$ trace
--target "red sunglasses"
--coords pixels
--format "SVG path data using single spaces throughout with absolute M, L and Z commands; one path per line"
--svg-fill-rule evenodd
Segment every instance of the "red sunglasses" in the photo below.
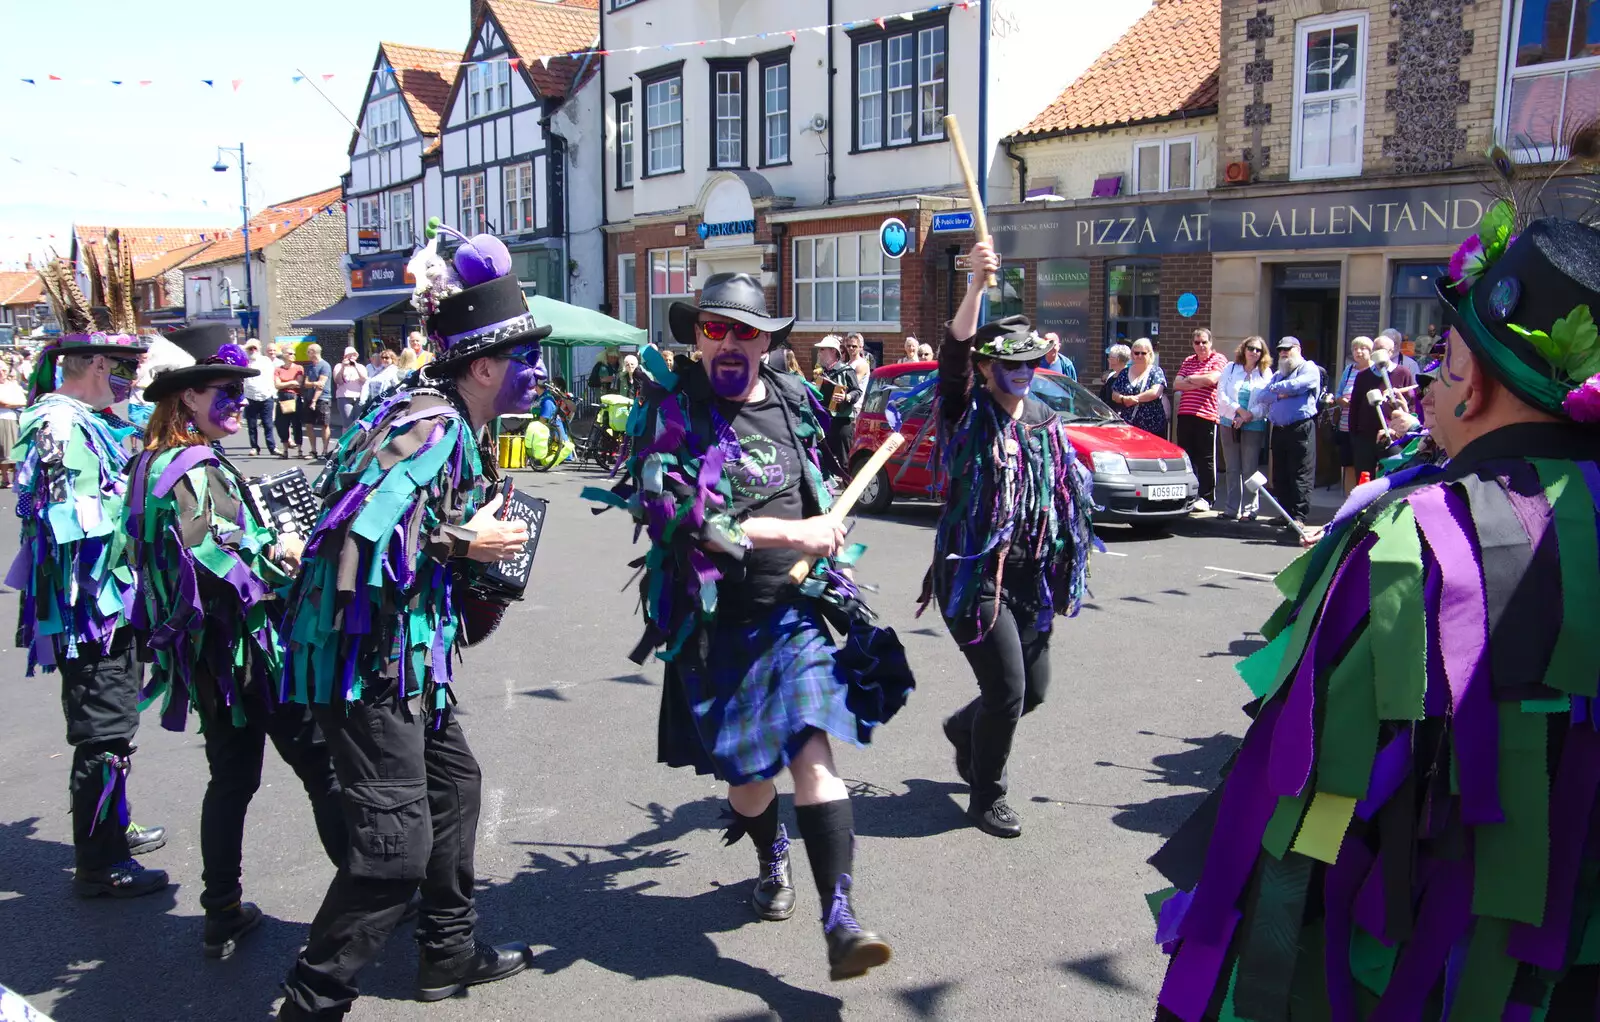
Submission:
M 716 321 L 705 321 L 698 324 L 700 332 L 708 339 L 714 341 L 722 341 L 727 337 L 730 331 L 738 341 L 753 341 L 762 333 L 757 327 L 742 323 L 736 323 L 723 320 Z

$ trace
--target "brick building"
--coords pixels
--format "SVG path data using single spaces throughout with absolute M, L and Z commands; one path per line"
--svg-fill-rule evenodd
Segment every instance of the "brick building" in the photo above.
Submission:
M 87 292 L 89 275 L 84 260 L 93 257 L 105 269 L 104 244 L 109 231 L 115 229 L 131 253 L 135 277 L 134 302 L 140 326 L 149 330 L 181 324 L 184 318 L 184 297 L 182 265 L 225 236 L 227 229 L 219 227 L 124 227 L 73 225 L 72 250 L 80 285 Z

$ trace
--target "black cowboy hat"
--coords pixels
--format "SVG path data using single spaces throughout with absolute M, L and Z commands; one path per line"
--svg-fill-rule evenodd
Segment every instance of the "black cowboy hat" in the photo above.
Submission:
M 1032 362 L 1043 358 L 1050 344 L 1033 331 L 1030 320 L 1024 315 L 1014 315 L 986 324 L 979 329 L 972 339 L 973 357 L 1009 362 Z
M 1468 289 L 1461 289 L 1452 281 L 1441 281 L 1438 287 L 1446 318 L 1489 372 L 1524 403 L 1555 415 L 1564 415 L 1563 402 L 1568 392 L 1585 381 L 1576 377 L 1560 343 L 1562 332 L 1555 324 L 1583 307 L 1600 312 L 1600 231 L 1575 221 L 1550 217 L 1531 222 Z M 1529 339 L 1528 334 L 1538 335 L 1546 351 Z
M 520 284 L 513 273 L 483 282 L 442 298 L 435 313 L 428 318 L 428 332 L 439 348 L 434 360 L 426 368 L 430 371 L 457 366 L 480 357 L 494 357 L 517 347 L 538 342 L 550 334 L 551 327 L 537 325 L 530 311 Z
M 145 400 L 153 403 L 185 389 L 204 387 L 218 382 L 258 376 L 258 370 L 249 367 L 249 356 L 233 339 L 231 328 L 225 323 L 207 323 L 174 331 L 163 339 L 194 360 L 193 365 L 158 366 L 144 389 Z
M 710 276 L 701 292 L 698 304 L 686 301 L 674 302 L 669 308 L 669 322 L 673 336 L 682 344 L 695 345 L 699 312 L 710 312 L 727 319 L 754 327 L 771 335 L 773 344 L 781 344 L 791 331 L 795 319 L 769 316 L 764 290 L 754 276 L 744 273 L 723 273 Z

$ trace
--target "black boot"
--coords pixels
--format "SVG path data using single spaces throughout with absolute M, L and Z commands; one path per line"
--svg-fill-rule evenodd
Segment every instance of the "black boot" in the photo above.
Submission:
M 975 804 L 969 807 L 968 816 L 979 829 L 996 837 L 1007 838 L 1019 837 L 1022 831 L 1020 819 L 1002 795 L 987 807 L 981 807 Z
M 972 747 L 970 721 L 963 722 L 960 713 L 945 719 L 943 723 L 943 731 L 947 739 L 954 748 L 955 768 L 959 777 L 971 787 L 973 782 L 971 769 Z
M 285 1000 L 276 1017 L 277 1022 L 338 1022 L 347 1016 L 347 1008 L 334 1011 L 312 1012 L 301 1008 L 291 1001 Z
M 471 948 L 451 958 L 435 961 L 424 956 L 419 964 L 417 999 L 424 1002 L 438 1001 L 452 996 L 470 986 L 507 978 L 525 970 L 531 959 L 531 948 L 521 942 L 496 947 L 480 941 Z
M 835 890 L 832 904 L 823 922 L 830 967 L 830 978 L 836 981 L 863 976 L 871 968 L 886 964 L 893 954 L 890 946 L 876 934 L 863 929 L 855 919 L 850 899 L 852 880 L 848 874 L 840 877 Z
M 127 829 L 127 837 L 131 854 L 136 856 L 151 853 L 164 847 L 166 843 L 165 827 L 143 827 L 136 823 L 131 823 Z
M 770 921 L 788 920 L 794 913 L 796 901 L 795 891 L 792 885 L 790 871 L 789 842 L 785 828 L 780 825 L 777 838 L 769 850 L 758 849 L 759 876 L 751 898 L 752 905 L 760 918 Z
M 157 892 L 166 888 L 169 882 L 167 873 L 161 870 L 144 868 L 135 860 L 130 858 L 105 869 L 76 869 L 73 882 L 76 893 L 83 898 L 106 896 L 117 898 L 130 898 Z
M 228 909 L 206 913 L 204 925 L 203 950 L 205 957 L 223 959 L 230 957 L 237 949 L 238 940 L 258 926 L 262 919 L 262 912 L 254 903 L 241 902 Z

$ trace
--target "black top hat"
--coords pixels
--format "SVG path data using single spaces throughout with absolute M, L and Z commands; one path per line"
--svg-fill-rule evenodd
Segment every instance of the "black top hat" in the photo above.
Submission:
M 1462 257 L 1454 261 L 1451 280 L 1438 285 L 1446 317 L 1486 368 L 1523 402 L 1554 415 L 1568 416 L 1563 404 L 1567 395 L 1600 370 L 1600 347 L 1593 339 L 1592 313 L 1600 308 L 1600 230 L 1572 220 L 1549 218 L 1535 221 L 1507 243 L 1508 225 L 1498 245 L 1475 238 L 1462 247 L 1469 260 L 1481 258 L 1489 263 L 1477 280 L 1455 278 Z M 1501 230 L 1492 210 L 1485 215 L 1483 233 Z
M 496 355 L 511 348 L 537 342 L 549 335 L 551 327 L 538 325 L 529 311 L 526 298 L 516 277 L 510 274 L 488 280 L 442 298 L 435 313 L 428 318 L 428 331 L 440 348 L 431 369 L 459 365 L 476 358 Z
M 696 326 L 700 312 L 710 312 L 727 319 L 754 327 L 771 335 L 773 344 L 782 343 L 793 327 L 794 318 L 770 317 L 767 307 L 765 292 L 754 276 L 744 273 L 723 273 L 713 275 L 706 281 L 698 303 L 684 301 L 674 302 L 669 308 L 669 322 L 673 336 L 682 344 L 696 345 Z
M 143 390 L 146 401 L 153 402 L 188 388 L 203 387 L 216 382 L 258 376 L 259 372 L 249 366 L 249 358 L 245 351 L 233 341 L 231 327 L 222 323 L 207 323 L 174 331 L 162 339 L 179 350 L 171 354 L 174 363 L 155 367 L 150 381 Z M 158 346 L 152 354 L 152 361 L 162 357 L 162 348 Z M 184 357 L 193 359 L 193 364 L 179 364 L 177 360 Z
M 982 325 L 972 339 L 974 357 L 1010 362 L 1031 362 L 1043 358 L 1048 349 L 1048 342 L 1033 331 L 1029 319 L 1022 315 L 1014 315 Z

